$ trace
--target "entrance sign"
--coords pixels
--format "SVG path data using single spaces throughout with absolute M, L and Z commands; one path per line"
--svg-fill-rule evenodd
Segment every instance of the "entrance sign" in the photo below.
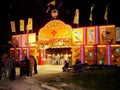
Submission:
M 62 45 L 67 46 L 71 45 L 70 41 L 71 42 L 72 29 L 71 26 L 70 26 L 59 20 L 53 20 L 49 22 L 42 28 L 41 28 L 38 34 L 38 42 L 41 43 L 45 44 L 46 46 L 46 43 L 49 47 L 49 45 L 52 46 L 61 46 Z

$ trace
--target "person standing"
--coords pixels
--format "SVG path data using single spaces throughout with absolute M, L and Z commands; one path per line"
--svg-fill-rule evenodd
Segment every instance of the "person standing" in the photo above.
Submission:
M 37 62 L 34 56 L 33 55 L 34 65 L 34 74 L 37 74 L 38 73 L 37 68 Z
M 3 65 L 3 78 L 8 79 L 9 79 L 10 75 L 10 66 L 9 68 L 10 64 L 10 59 L 8 53 L 4 53 L 2 57 Z
M 2 73 L 3 65 L 2 58 L 0 56 L 0 79 L 2 79 Z
M 9 78 L 10 80 L 14 80 L 16 75 L 15 65 L 15 61 L 13 56 L 11 55 L 9 56 L 10 60 L 9 65 L 10 70 L 10 74 Z
M 30 61 L 28 57 L 26 55 L 25 57 L 25 72 L 26 78 L 29 78 L 30 70 Z
M 20 62 L 20 77 L 23 77 L 25 74 L 25 58 L 23 56 L 22 59 Z
M 32 66 L 33 73 L 36 74 L 38 73 L 37 68 L 37 62 L 34 56 L 32 55 L 30 55 L 30 64 L 31 62 L 30 66 L 31 68 Z M 31 60 L 32 60 L 33 61 L 31 61 Z
M 32 55 L 30 55 L 30 76 L 34 75 L 33 74 L 34 66 L 34 59 Z

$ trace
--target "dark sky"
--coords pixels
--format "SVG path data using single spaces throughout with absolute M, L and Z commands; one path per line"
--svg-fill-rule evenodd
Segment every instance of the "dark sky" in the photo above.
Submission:
M 54 6 L 51 5 L 50 7 L 51 7 L 50 11 L 47 13 L 45 13 L 47 9 L 47 5 L 51 0 L 5 0 L 1 0 L 0 3 L 0 12 L 1 10 L 0 17 L 0 37 L 1 35 L 0 43 L 1 45 L 4 41 L 5 43 L 8 42 L 11 38 L 11 32 L 10 21 L 14 20 L 16 24 L 17 35 L 18 33 L 19 35 L 19 21 L 20 19 L 24 19 L 26 23 L 29 17 L 33 18 L 33 30 L 34 32 L 38 32 L 39 29 L 44 26 L 47 22 L 51 20 L 51 10 L 55 8 L 59 8 L 58 9 L 59 14 L 58 19 L 62 20 L 66 23 L 70 24 L 73 28 L 75 26 L 73 23 L 74 16 L 75 12 L 76 7 L 77 8 L 80 10 L 79 19 L 79 25 L 80 27 L 85 26 L 90 26 L 90 23 L 89 18 L 91 5 L 93 5 L 94 3 L 95 6 L 93 10 L 93 25 L 104 25 L 106 24 L 104 18 L 105 9 L 106 5 L 109 5 L 108 12 L 108 24 L 115 24 L 116 26 L 120 26 L 119 21 L 120 21 L 120 17 L 119 10 L 120 6 L 118 2 L 118 0 L 56 0 L 56 5 Z M 59 6 L 62 1 L 62 3 L 60 7 Z

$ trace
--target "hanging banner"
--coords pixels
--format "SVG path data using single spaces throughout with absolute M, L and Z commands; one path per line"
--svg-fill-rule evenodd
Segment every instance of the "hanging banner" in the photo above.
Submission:
M 24 20 L 20 20 L 20 31 L 24 31 Z
M 93 7 L 91 7 L 90 15 L 89 20 L 92 21 L 93 21 L 92 14 Z
M 12 32 L 16 32 L 15 23 L 16 22 L 12 21 L 9 23 L 11 24 L 11 28 Z
M 107 4 L 104 16 L 104 18 L 107 22 L 108 18 L 108 6 Z
M 116 41 L 119 42 L 120 42 L 120 27 L 116 27 Z
M 48 5 L 55 5 L 55 0 L 52 1 L 47 4 Z
M 95 44 L 96 42 L 96 27 L 94 25 L 93 27 L 89 27 L 85 28 L 87 29 L 87 36 L 86 34 L 87 40 L 87 44 Z
M 108 25 L 104 26 L 99 26 L 99 43 L 102 44 L 108 44 L 108 43 L 112 44 L 116 44 L 116 34 L 115 25 Z
M 32 30 L 32 22 L 33 24 L 32 18 L 28 18 L 27 30 Z
M 79 9 L 76 9 L 74 19 L 73 23 L 75 24 L 79 24 Z
M 84 35 L 84 29 L 82 28 L 75 28 L 77 29 L 73 29 L 72 33 L 72 37 L 73 41 L 72 39 L 74 45 L 84 44 L 83 43 L 83 35 L 84 37 L 83 33 Z

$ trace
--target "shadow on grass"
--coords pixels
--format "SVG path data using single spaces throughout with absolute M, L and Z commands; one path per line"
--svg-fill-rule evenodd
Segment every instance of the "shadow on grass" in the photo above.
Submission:
M 67 77 L 63 79 L 65 83 L 66 82 L 71 82 L 78 86 L 80 86 L 86 88 L 88 90 L 120 90 L 120 72 L 118 71 L 105 71 L 97 70 L 99 71 L 94 71 L 82 72 L 78 74 L 70 76 L 69 77 L 68 79 Z
M 97 71 L 92 71 L 82 72 L 78 74 L 70 75 L 70 73 L 68 72 L 64 72 L 56 74 L 54 74 L 45 79 L 44 82 L 47 82 L 47 84 L 50 84 L 54 82 L 54 84 L 55 84 L 59 83 L 57 82 L 64 83 L 71 85 L 71 84 L 77 87 L 80 87 L 84 89 L 80 89 L 81 90 L 120 90 L 120 72 L 116 70 L 115 71 L 111 71 L 95 70 Z M 73 89 L 75 90 L 79 90 L 79 89 Z M 61 90 L 65 90 L 67 89 L 63 89 Z M 53 84 L 52 86 L 54 86 Z

